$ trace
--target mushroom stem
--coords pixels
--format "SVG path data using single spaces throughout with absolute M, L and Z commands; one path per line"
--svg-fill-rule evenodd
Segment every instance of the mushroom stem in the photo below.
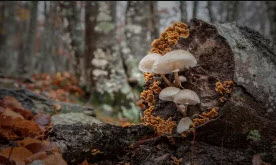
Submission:
M 188 104 L 185 104 L 185 113 L 187 113 L 188 108 Z
M 173 86 L 173 84 L 168 80 L 164 74 L 160 74 L 163 79 L 168 86 Z
M 187 116 L 186 111 L 186 104 L 185 107 L 185 111 L 183 111 L 183 108 L 182 110 L 176 102 L 175 104 L 176 106 L 178 111 L 185 117 Z
M 175 85 L 176 87 L 180 87 L 181 85 L 180 79 L 179 78 L 178 71 L 174 72 L 175 81 Z

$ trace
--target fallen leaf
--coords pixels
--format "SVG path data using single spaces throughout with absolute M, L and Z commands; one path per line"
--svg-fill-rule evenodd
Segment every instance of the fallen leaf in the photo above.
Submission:
M 10 160 L 11 159 L 15 161 L 16 163 L 16 165 L 25 165 L 25 159 L 33 155 L 34 154 L 25 148 L 23 147 L 9 147 L 5 149 L 0 152 L 0 154 L 7 158 L 9 157 L 9 154 L 10 156 Z M 12 153 L 11 151 L 12 149 Z M 11 156 L 10 154 L 11 153 Z
M 41 135 L 42 132 L 38 125 L 33 121 L 31 121 L 19 118 L 12 119 L 12 118 L 4 116 L 0 114 L 0 127 L 5 130 L 7 130 L 7 129 L 11 131 L 17 135 L 23 138 L 28 137 L 34 137 L 40 135 Z
M 50 115 L 46 114 L 42 112 L 40 112 L 36 115 L 35 115 L 34 119 L 33 119 L 35 123 L 36 123 L 41 126 L 46 126 L 49 122 L 50 124 Z
M 67 165 L 67 164 L 62 157 L 63 156 L 59 153 L 55 152 L 40 152 L 36 154 L 31 157 L 29 157 L 26 161 L 26 163 L 30 163 L 36 160 L 41 160 L 43 165 Z
M 6 163 L 8 165 L 16 165 L 15 161 L 11 160 L 12 159 L 8 160 L 8 158 L 0 154 L 0 163 Z
M 8 107 L 14 107 L 20 109 L 24 109 L 22 105 L 16 98 L 8 96 L 6 96 L 3 100 L 4 104 Z
M 4 112 L 1 114 L 8 117 L 11 117 L 12 119 L 19 118 L 23 119 L 25 118 L 21 115 L 13 111 L 9 108 L 6 108 Z
M 26 146 L 33 143 L 41 143 L 41 141 L 37 139 L 26 137 L 28 138 L 26 138 L 23 140 L 17 142 L 18 145 L 21 146 L 25 147 Z
M 81 165 L 89 165 L 87 161 L 88 160 L 86 160 L 82 162 Z

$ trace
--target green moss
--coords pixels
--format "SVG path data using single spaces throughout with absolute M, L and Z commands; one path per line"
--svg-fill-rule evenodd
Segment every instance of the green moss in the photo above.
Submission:
M 251 130 L 248 135 L 247 138 L 249 140 L 251 140 L 255 142 L 260 141 L 260 134 L 258 130 Z

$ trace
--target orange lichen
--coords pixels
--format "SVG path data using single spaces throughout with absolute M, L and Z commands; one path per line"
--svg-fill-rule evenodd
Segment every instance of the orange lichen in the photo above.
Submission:
M 174 127 L 175 129 L 176 124 L 177 123 L 170 118 L 166 120 L 163 119 L 159 117 L 154 116 L 151 114 L 154 109 L 154 106 L 150 106 L 147 110 L 144 111 L 144 115 L 143 120 L 146 125 L 156 130 L 157 134 L 172 134 Z
M 142 99 L 147 103 L 148 103 L 149 106 L 154 105 L 156 101 L 155 102 L 154 93 L 153 92 L 155 91 L 149 90 L 145 90 L 141 93 L 141 97 L 140 95 L 141 99 Z
M 150 90 L 154 91 L 154 93 L 159 94 L 160 93 L 162 89 L 159 87 L 160 81 L 154 81 L 152 87 L 151 85 Z
M 200 115 L 199 116 L 203 118 L 207 118 L 210 119 L 216 117 L 218 114 L 218 108 L 212 108 L 211 111 L 207 112 L 209 113 L 204 112 Z
M 220 102 L 225 102 L 227 99 L 225 97 L 221 97 L 219 98 Z
M 176 157 L 171 157 L 173 161 L 173 164 L 178 165 L 180 165 L 183 160 L 182 158 L 177 159 Z
M 93 155 L 94 156 L 101 153 L 104 153 L 97 149 L 92 149 L 91 151 L 91 155 Z
M 223 93 L 225 89 L 222 83 L 220 82 L 216 82 L 216 86 L 215 91 L 216 91 L 222 95 L 223 95 Z
M 224 81 L 223 85 L 221 82 L 216 82 L 216 86 L 215 91 L 216 91 L 222 95 L 224 95 L 224 93 L 228 93 L 228 94 L 232 92 L 232 88 L 234 85 L 233 81 Z
M 218 117 L 218 108 L 212 108 L 208 113 L 204 112 L 198 116 L 200 117 L 198 118 L 194 118 L 193 121 L 192 127 L 188 130 L 184 132 L 181 134 L 183 137 L 187 137 L 188 134 L 196 132 L 195 131 L 195 127 L 201 126 L 205 124 L 211 119 L 216 117 L 217 115 Z
M 180 37 L 185 38 L 187 38 L 189 35 L 189 29 L 186 28 L 188 27 L 185 23 L 179 22 L 177 22 L 170 26 L 162 33 L 161 32 L 160 38 L 153 41 L 151 45 L 152 45 L 152 47 L 151 52 L 160 54 L 162 55 L 166 53 L 171 51 L 171 47 L 175 46 L 180 38 Z

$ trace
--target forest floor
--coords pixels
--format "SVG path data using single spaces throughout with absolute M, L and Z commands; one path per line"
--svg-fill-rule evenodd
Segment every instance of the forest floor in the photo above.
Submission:
M 27 164 L 36 160 L 40 160 L 45 163 L 48 162 L 48 164 L 59 162 L 58 164 L 66 164 L 62 157 L 60 148 L 53 143 L 46 141 L 49 131 L 52 129 L 51 116 L 59 113 L 60 105 L 56 105 L 53 112 L 49 114 L 42 111 L 36 114 L 34 114 L 23 106 L 17 98 L 9 96 L 6 96 L 0 100 L 0 165 L 5 164 Z M 121 125 L 130 124 L 127 119 L 110 116 L 102 112 L 88 103 L 89 96 L 78 84 L 78 80 L 71 74 L 67 72 L 61 73 L 59 72 L 55 74 L 35 74 L 30 77 L 0 77 L 0 87 L 3 89 L 29 89 L 34 93 L 45 97 L 55 101 L 75 104 L 94 109 L 95 114 L 99 120 L 105 123 L 109 123 L 115 125 Z M 83 165 L 89 164 L 84 159 Z
M 109 115 L 103 112 L 96 106 L 89 104 L 89 94 L 81 88 L 84 88 L 80 86 L 76 77 L 71 74 L 67 72 L 59 72 L 55 74 L 45 74 L 47 73 L 40 74 L 34 74 L 30 77 L 12 77 L 10 76 L 6 77 L 0 76 L 0 88 L 10 88 L 15 89 L 22 88 L 26 88 L 37 94 L 44 96 L 52 100 L 63 102 L 70 103 L 93 108 L 98 119 L 106 123 L 117 125 L 123 125 L 130 122 L 127 118 L 119 118 L 115 115 Z

